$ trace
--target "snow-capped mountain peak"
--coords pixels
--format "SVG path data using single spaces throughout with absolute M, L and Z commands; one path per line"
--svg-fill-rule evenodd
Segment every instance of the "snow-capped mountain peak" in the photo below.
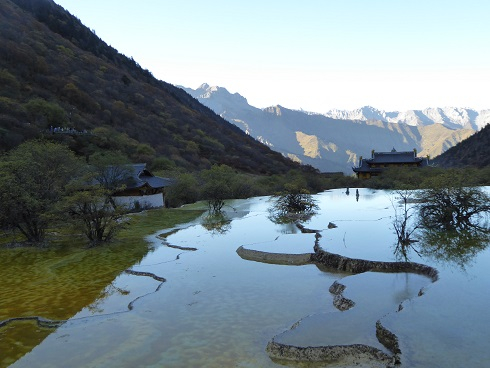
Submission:
M 346 120 L 359 120 L 363 121 L 372 120 L 379 120 L 394 123 L 404 123 L 412 126 L 440 124 L 453 129 L 468 128 L 479 130 L 490 122 L 490 110 L 477 111 L 469 108 L 446 107 L 442 108 L 427 108 L 423 110 L 391 111 L 388 112 L 374 108 L 370 106 L 366 106 L 353 110 L 340 110 L 336 109 L 328 111 L 325 116 L 337 119 Z

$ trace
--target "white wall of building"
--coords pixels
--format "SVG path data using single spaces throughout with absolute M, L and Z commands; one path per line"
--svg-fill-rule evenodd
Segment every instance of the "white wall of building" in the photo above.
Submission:
M 135 202 L 139 203 L 140 207 L 146 208 L 151 207 L 153 208 L 158 207 L 164 207 L 164 198 L 162 192 L 157 194 L 140 196 L 118 196 L 114 197 L 116 203 L 120 205 L 126 205 L 130 208 L 135 208 Z

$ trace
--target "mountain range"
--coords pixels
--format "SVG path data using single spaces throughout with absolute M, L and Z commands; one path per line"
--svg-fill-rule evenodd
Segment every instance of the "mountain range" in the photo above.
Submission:
M 490 110 L 478 111 L 467 109 L 445 108 L 403 112 L 386 112 L 369 107 L 353 111 L 333 111 L 323 114 L 291 110 L 279 105 L 261 109 L 251 106 L 243 95 L 229 93 L 225 88 L 204 84 L 195 90 L 187 88 L 182 89 L 154 78 L 151 72 L 140 67 L 136 61 L 121 54 L 102 40 L 78 19 L 50 0 L 3 0 L 0 6 L 0 154 L 27 140 L 46 136 L 52 126 L 95 133 L 88 135 L 53 135 L 48 138 L 63 142 L 89 161 L 91 155 L 102 150 L 118 150 L 135 162 L 146 162 L 161 168 L 177 167 L 189 170 L 199 170 L 215 164 L 226 164 L 238 170 L 260 174 L 284 173 L 301 167 L 296 162 L 308 164 L 322 171 L 340 171 L 352 175 L 351 167 L 358 163 L 360 157 L 370 155 L 371 150 L 417 150 L 419 155 L 435 157 L 473 134 L 488 123 Z
M 327 112 L 323 115 L 336 119 L 369 121 L 367 120 L 377 120 L 395 123 L 402 123 L 414 126 L 440 124 L 449 128 L 458 129 L 464 128 L 469 129 L 478 130 L 487 125 L 490 121 L 490 109 L 479 111 L 473 109 L 465 108 L 446 107 L 428 108 L 421 110 L 393 111 L 388 112 L 374 108 L 370 106 L 365 106 L 361 108 L 353 110 L 339 110 L 335 109 Z
M 479 112 L 470 109 L 440 108 L 399 112 L 385 112 L 368 106 L 354 111 L 333 110 L 325 114 L 291 110 L 279 105 L 260 109 L 250 105 L 246 98 L 237 93 L 231 94 L 226 88 L 203 84 L 196 89 L 181 86 L 185 91 L 219 115 L 269 147 L 296 161 L 311 165 L 325 172 L 339 171 L 348 174 L 352 174 L 352 167 L 358 164 L 360 158 L 371 154 L 371 150 L 382 151 L 389 151 L 394 148 L 399 151 L 411 151 L 416 148 L 419 156 L 435 157 L 467 138 L 490 121 L 490 109 Z
M 209 168 L 212 164 L 225 164 L 238 170 L 256 174 L 285 173 L 300 166 L 260 143 L 207 108 L 179 88 L 155 78 L 150 71 L 144 69 L 133 59 L 121 54 L 102 40 L 75 17 L 51 0 L 1 0 L 0 8 L 0 154 L 13 148 L 26 140 L 43 137 L 63 142 L 88 161 L 94 153 L 110 150 L 121 152 L 133 162 L 145 162 L 158 169 L 177 168 L 193 171 Z M 86 132 L 91 134 L 49 134 L 54 127 L 65 132 L 71 131 Z

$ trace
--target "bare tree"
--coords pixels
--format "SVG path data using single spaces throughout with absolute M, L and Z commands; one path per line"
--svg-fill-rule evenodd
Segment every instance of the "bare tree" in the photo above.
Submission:
M 395 212 L 395 216 L 392 224 L 397 236 L 397 244 L 394 251 L 395 255 L 399 256 L 408 261 L 408 254 L 410 249 L 414 250 L 417 254 L 421 254 L 411 245 L 418 241 L 412 237 L 412 236 L 418 228 L 417 207 L 415 204 L 415 192 L 411 190 L 396 190 L 394 198 L 391 198 L 391 202 Z

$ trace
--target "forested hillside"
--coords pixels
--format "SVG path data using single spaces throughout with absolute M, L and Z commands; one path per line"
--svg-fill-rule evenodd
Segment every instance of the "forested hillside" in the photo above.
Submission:
M 175 166 L 193 170 L 207 168 L 214 163 L 225 164 L 243 171 L 255 173 L 282 173 L 299 166 L 250 137 L 218 116 L 182 90 L 153 77 L 150 71 L 142 69 L 136 61 L 121 54 L 101 40 L 75 17 L 50 0 L 2 0 L 0 4 L 0 152 L 9 150 L 26 140 L 42 136 L 65 142 L 78 153 L 87 157 L 99 150 L 120 150 L 133 161 L 159 162 L 164 166 Z M 63 128 L 63 134 L 50 132 L 56 128 Z M 76 131 L 86 134 L 71 134 Z
M 468 166 L 481 168 L 490 166 L 490 125 L 487 125 L 477 133 L 464 140 L 433 160 L 435 164 L 442 167 L 468 167 Z

